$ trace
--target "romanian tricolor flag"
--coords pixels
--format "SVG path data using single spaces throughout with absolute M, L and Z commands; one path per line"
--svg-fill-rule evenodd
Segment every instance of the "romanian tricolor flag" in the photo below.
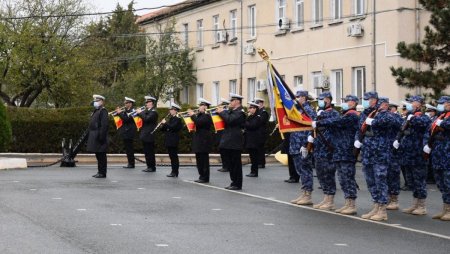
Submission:
M 133 119 L 136 125 L 138 130 L 141 130 L 139 129 L 143 126 L 143 122 L 142 118 L 141 118 L 138 116 L 134 116 Z
M 195 124 L 191 118 L 191 117 L 187 115 L 182 117 L 189 132 L 195 132 L 196 128 Z
M 123 123 L 121 118 L 118 116 L 114 116 L 113 118 L 117 129 L 121 128 Z
M 214 110 L 210 112 L 211 114 L 211 116 L 215 130 L 216 134 L 219 131 L 224 130 L 225 126 L 225 123 L 218 113 Z

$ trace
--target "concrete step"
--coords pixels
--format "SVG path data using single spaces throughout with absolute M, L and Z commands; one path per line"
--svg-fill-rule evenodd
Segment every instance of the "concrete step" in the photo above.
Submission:
M 14 158 L 4 157 L 0 157 L 0 170 L 13 169 L 22 169 L 27 168 L 27 163 L 26 159 L 22 158 Z

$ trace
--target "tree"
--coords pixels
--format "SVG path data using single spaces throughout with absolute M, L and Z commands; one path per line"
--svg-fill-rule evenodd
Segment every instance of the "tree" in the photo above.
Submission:
M 138 72 L 135 76 L 133 88 L 136 94 L 150 94 L 159 100 L 166 101 L 173 98 L 176 98 L 180 91 L 186 86 L 195 85 L 196 79 L 193 57 L 189 50 L 184 46 L 176 35 L 175 26 L 175 20 L 171 20 L 163 24 L 155 24 L 157 32 L 152 36 L 147 38 L 147 42 L 146 63 L 144 72 Z
M 5 2 L 0 6 L 0 96 L 4 102 L 11 106 L 30 107 L 40 95 L 45 95 L 44 99 L 58 107 L 67 105 L 67 98 L 89 90 L 85 88 L 76 90 L 77 84 L 87 82 L 80 74 L 86 67 L 84 62 L 77 59 L 78 50 L 77 46 L 78 34 L 83 25 L 83 18 L 77 15 L 87 12 L 81 0 L 18 0 Z
M 11 129 L 11 125 L 8 119 L 6 112 L 5 106 L 1 103 L 0 104 L 0 152 L 4 152 L 8 146 L 9 142 L 10 144 L 12 134 Z
M 407 44 L 403 42 L 398 43 L 397 49 L 401 57 L 419 63 L 428 65 L 428 69 L 424 70 L 418 70 L 411 68 L 396 67 L 391 67 L 392 75 L 396 77 L 397 84 L 411 89 L 421 87 L 433 90 L 432 96 L 435 98 L 439 97 L 444 90 L 450 85 L 450 8 L 450 2 L 447 0 L 419 0 L 420 3 L 426 10 L 431 12 L 430 26 L 425 26 L 425 39 L 420 43 Z

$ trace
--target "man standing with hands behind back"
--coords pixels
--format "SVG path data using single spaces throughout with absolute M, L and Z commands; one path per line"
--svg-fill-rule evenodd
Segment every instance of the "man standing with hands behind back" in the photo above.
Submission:
M 95 109 L 91 116 L 89 127 L 89 131 L 87 145 L 87 151 L 95 153 L 98 164 L 98 172 L 95 176 L 94 174 L 93 177 L 98 178 L 106 178 L 107 170 L 107 157 L 106 155 L 108 147 L 107 137 L 108 131 L 108 112 L 104 107 L 104 103 L 105 97 L 98 95 L 93 95 L 94 102 L 93 103 Z

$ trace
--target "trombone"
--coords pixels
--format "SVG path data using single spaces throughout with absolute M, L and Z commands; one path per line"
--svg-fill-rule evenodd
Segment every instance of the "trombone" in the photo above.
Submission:
M 109 112 L 108 115 L 115 116 L 117 115 L 116 110 Z M 121 107 L 120 109 L 121 111 L 125 110 L 125 107 Z

